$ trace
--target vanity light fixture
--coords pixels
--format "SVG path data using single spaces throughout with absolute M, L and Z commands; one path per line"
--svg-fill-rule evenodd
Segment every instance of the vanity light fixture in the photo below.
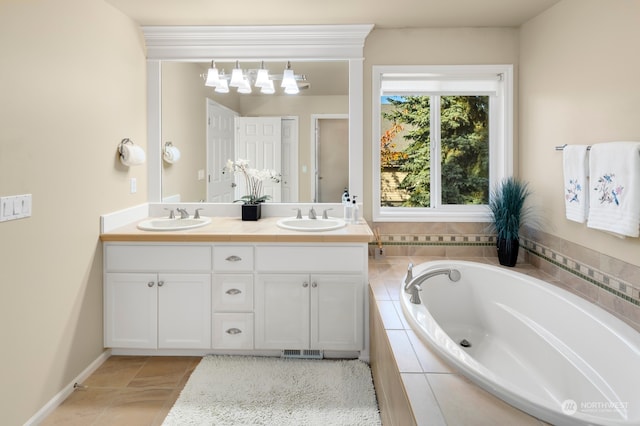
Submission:
M 259 69 L 242 70 L 238 60 L 235 60 L 235 66 L 232 70 L 231 74 L 225 74 L 224 70 L 219 70 L 216 66 L 215 61 L 211 61 L 211 66 L 206 74 L 201 75 L 205 81 L 205 85 L 214 88 L 215 92 L 220 93 L 229 93 L 229 87 L 235 87 L 238 93 L 245 94 L 252 93 L 252 85 L 263 94 L 275 94 L 275 88 L 274 81 L 281 81 L 280 86 L 286 94 L 295 94 L 299 93 L 301 87 L 306 89 L 310 86 L 306 79 L 306 75 L 296 75 L 291 67 L 289 60 L 282 75 L 275 75 L 271 74 L 262 60 Z

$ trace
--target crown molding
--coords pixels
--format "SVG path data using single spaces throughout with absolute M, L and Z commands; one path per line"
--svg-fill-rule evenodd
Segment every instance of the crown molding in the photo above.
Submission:
M 213 59 L 220 60 L 285 60 L 289 58 L 312 60 L 338 60 L 362 58 L 365 39 L 373 28 L 372 23 L 363 25 L 303 25 L 281 26 L 143 26 L 142 29 L 146 45 L 147 59 L 159 60 L 208 61 Z

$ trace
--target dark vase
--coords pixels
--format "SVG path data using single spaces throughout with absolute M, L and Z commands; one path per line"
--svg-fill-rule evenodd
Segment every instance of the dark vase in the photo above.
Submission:
M 519 248 L 519 239 L 508 239 L 500 238 L 497 242 L 497 248 L 499 263 L 504 266 L 512 267 L 515 266 L 517 261 Z
M 256 221 L 260 219 L 261 215 L 261 204 L 242 204 L 242 221 Z

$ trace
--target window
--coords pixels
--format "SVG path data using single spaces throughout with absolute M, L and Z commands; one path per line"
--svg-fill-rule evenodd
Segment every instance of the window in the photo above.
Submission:
M 374 153 L 373 158 L 373 220 L 379 221 L 489 221 L 488 204 L 490 189 L 497 181 L 512 173 L 512 65 L 492 66 L 375 66 L 373 80 L 374 89 L 373 126 Z

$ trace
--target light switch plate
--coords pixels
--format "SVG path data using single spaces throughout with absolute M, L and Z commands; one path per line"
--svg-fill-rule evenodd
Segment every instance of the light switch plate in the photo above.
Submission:
M 5 221 L 13 219 L 13 205 L 15 197 L 11 196 L 5 197 L 0 197 L 0 221 Z

